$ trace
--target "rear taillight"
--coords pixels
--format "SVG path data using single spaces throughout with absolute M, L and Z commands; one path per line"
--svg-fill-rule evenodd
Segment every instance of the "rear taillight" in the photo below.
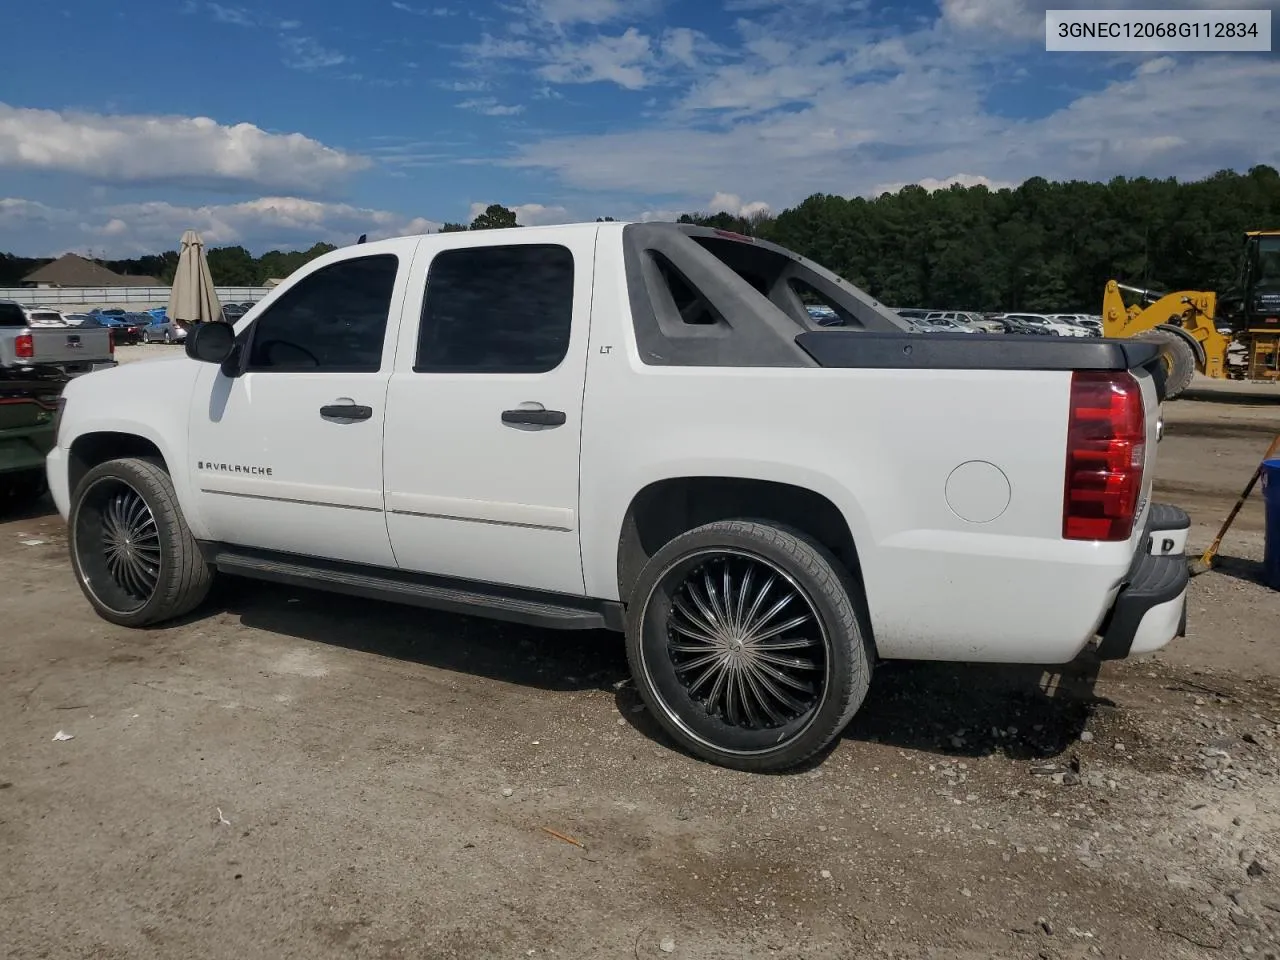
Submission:
M 1145 411 L 1139 384 L 1129 373 L 1074 372 L 1071 388 L 1063 514 L 1064 539 L 1098 541 L 1124 541 L 1130 537 L 1136 517 L 1145 460 Z
M 108 335 L 109 351 L 114 356 L 115 348 L 115 343 L 114 332 L 111 328 L 107 330 Z
M 34 349 L 33 336 L 30 334 L 21 334 L 14 339 L 14 350 L 16 358 L 21 359 L 30 359 L 34 357 Z

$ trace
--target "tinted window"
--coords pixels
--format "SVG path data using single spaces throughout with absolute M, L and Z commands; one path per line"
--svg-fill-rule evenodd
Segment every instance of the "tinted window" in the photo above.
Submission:
M 26 317 L 23 311 L 19 305 L 12 303 L 6 303 L 0 302 L 0 327 L 27 327 L 27 322 Z
M 572 319 L 574 266 L 572 253 L 563 246 L 541 244 L 470 248 L 442 252 L 435 257 L 429 270 L 415 368 L 417 372 L 541 373 L 555 369 L 567 354 Z
M 388 317 L 398 268 L 398 257 L 386 254 L 341 261 L 303 278 L 257 319 L 252 328 L 249 370 L 355 372 L 377 372 L 380 368 Z

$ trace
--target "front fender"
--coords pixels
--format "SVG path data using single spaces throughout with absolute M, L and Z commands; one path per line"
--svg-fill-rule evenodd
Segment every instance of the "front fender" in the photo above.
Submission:
M 168 358 L 157 361 L 143 361 L 77 378 L 69 384 L 63 394 L 65 403 L 59 429 L 57 443 L 66 470 L 72 470 L 71 453 L 77 442 L 93 435 L 114 435 L 139 438 L 153 445 L 164 460 L 186 521 L 196 538 L 206 538 L 207 532 L 197 511 L 188 456 L 189 414 L 199 364 L 182 358 Z M 126 444 L 121 442 L 122 451 L 127 452 Z M 108 453 L 111 443 L 104 440 Z

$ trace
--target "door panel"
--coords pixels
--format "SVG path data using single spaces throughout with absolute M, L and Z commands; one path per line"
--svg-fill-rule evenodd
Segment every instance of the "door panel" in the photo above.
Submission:
M 528 242 L 497 248 L 450 249 L 431 258 L 425 240 L 411 279 L 395 370 L 390 382 L 384 458 L 388 531 L 402 569 L 580 595 L 584 593 L 578 525 L 579 446 L 594 259 L 594 232 L 577 230 L 556 234 L 539 233 Z
M 201 511 L 214 539 L 237 545 L 279 550 L 307 556 L 395 567 L 386 528 L 383 497 L 382 444 L 387 391 L 399 327 L 400 310 L 417 240 L 397 240 L 361 246 L 361 257 L 328 261 L 313 273 L 297 278 L 257 317 L 246 343 L 248 369 L 238 377 L 227 378 L 218 367 L 208 366 L 198 384 L 191 422 L 193 477 Z

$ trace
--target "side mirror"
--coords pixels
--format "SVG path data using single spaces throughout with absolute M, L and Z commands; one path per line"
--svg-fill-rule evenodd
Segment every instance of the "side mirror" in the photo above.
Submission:
M 236 345 L 235 331 L 231 325 L 221 322 L 195 323 L 185 339 L 185 351 L 187 356 L 198 361 L 222 365 L 231 357 Z

